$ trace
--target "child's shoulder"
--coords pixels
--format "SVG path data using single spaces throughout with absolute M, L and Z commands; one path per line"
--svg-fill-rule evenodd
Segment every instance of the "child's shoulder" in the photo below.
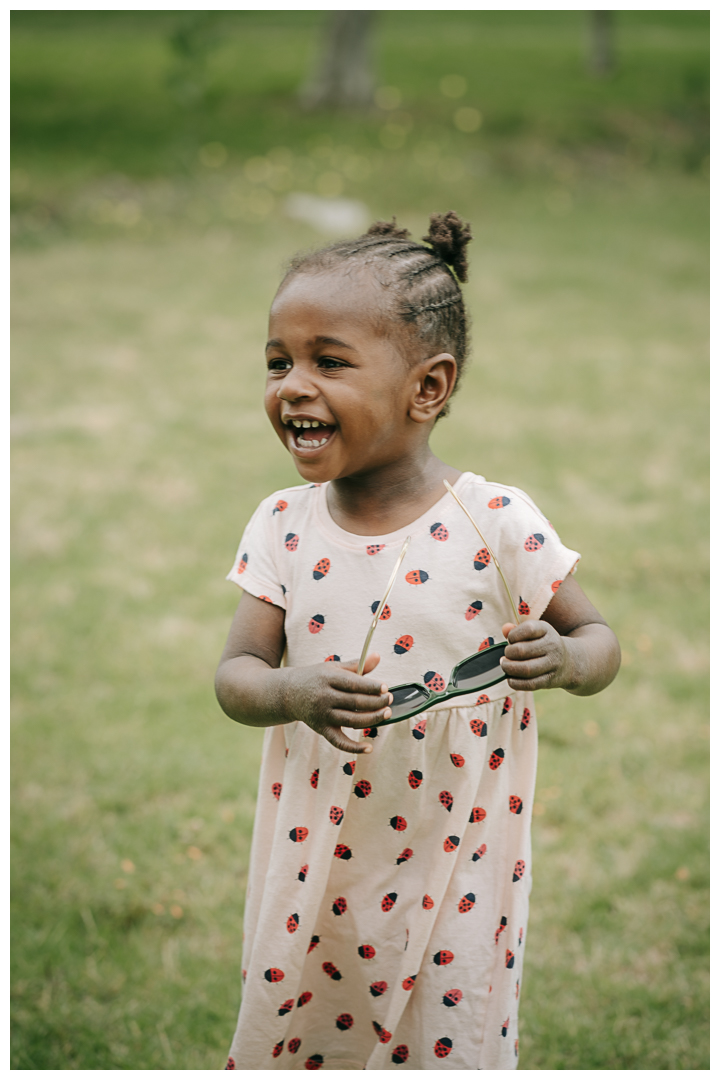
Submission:
M 306 483 L 277 490 L 262 500 L 254 512 L 254 516 L 263 513 L 268 513 L 272 517 L 277 517 L 289 509 L 297 511 L 310 507 L 314 502 L 322 485 Z
M 521 488 L 496 481 L 488 480 L 484 477 L 473 473 L 466 473 L 460 486 L 456 485 L 461 496 L 473 511 L 477 510 L 494 518 L 496 514 L 491 512 L 505 511 L 497 514 L 498 521 L 502 523 L 505 519 L 532 516 L 539 517 L 548 524 L 551 524 L 531 497 Z

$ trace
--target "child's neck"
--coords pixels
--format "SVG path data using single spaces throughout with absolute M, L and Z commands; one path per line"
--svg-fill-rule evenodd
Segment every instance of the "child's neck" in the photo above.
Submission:
M 414 459 L 405 463 L 395 462 L 383 469 L 376 470 L 369 474 L 333 480 L 328 489 L 328 509 L 335 523 L 346 531 L 360 535 L 379 536 L 402 529 L 420 517 L 445 495 L 444 479 L 452 483 L 461 475 L 460 471 L 442 462 L 428 448 L 427 455 L 421 463 Z

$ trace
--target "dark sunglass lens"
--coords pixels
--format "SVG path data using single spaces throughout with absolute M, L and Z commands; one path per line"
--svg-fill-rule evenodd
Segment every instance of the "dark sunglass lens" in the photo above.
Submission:
M 430 695 L 426 689 L 416 684 L 406 684 L 390 688 L 393 697 L 393 701 L 390 707 L 392 712 L 392 718 L 397 719 L 412 711 L 429 699 Z
M 471 691 L 488 686 L 505 678 L 505 674 L 499 663 L 500 659 L 504 655 L 506 643 L 502 642 L 479 652 L 461 663 L 458 667 L 454 682 L 458 689 L 464 689 Z

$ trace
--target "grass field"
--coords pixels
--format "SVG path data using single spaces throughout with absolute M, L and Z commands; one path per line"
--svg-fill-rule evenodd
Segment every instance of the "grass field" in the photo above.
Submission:
M 708 1060 L 707 228 L 706 127 L 707 13 L 621 12 L 618 75 L 600 85 L 583 75 L 580 14 L 546 13 L 390 13 L 378 29 L 380 77 L 402 94 L 399 108 L 366 118 L 295 115 L 291 95 L 311 54 L 318 13 L 240 13 L 202 63 L 186 71 L 168 43 L 173 24 L 166 13 L 13 13 L 14 159 L 13 968 L 13 1069 L 194 1069 L 222 1067 L 238 1009 L 243 894 L 262 734 L 227 721 L 213 699 L 212 676 L 238 595 L 224 580 L 243 526 L 260 498 L 297 477 L 260 409 L 266 312 L 284 260 L 322 237 L 281 213 L 289 189 L 362 199 L 374 217 L 394 214 L 420 235 L 429 211 L 453 206 L 474 225 L 468 300 L 474 319 L 474 360 L 449 418 L 437 426 L 435 448 L 446 461 L 529 490 L 569 545 L 584 553 L 578 579 L 620 636 L 624 662 L 616 683 L 595 699 L 539 694 L 540 768 L 534 822 L 534 886 L 523 995 L 521 1069 L 707 1069 Z M 459 105 L 483 112 L 480 131 L 465 134 L 452 123 Z M 449 73 L 468 79 L 463 99 L 442 96 L 437 81 Z M 176 88 L 192 77 L 202 83 L 201 100 L 181 106 Z

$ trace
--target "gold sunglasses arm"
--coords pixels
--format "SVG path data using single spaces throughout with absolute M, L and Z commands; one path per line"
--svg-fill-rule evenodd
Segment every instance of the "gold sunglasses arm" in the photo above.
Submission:
M 385 604 L 394 584 L 397 575 L 410 543 L 411 538 L 409 535 L 405 540 L 399 556 L 393 570 L 384 595 L 377 608 L 364 643 L 360 659 L 358 664 L 357 673 L 362 676 L 370 643 L 380 617 L 384 609 Z
M 446 479 L 444 481 L 445 486 L 465 513 L 475 528 L 488 551 L 499 574 L 505 587 L 517 625 L 521 622 L 509 587 L 501 568 L 490 546 L 484 537 L 477 523 L 452 486 Z

